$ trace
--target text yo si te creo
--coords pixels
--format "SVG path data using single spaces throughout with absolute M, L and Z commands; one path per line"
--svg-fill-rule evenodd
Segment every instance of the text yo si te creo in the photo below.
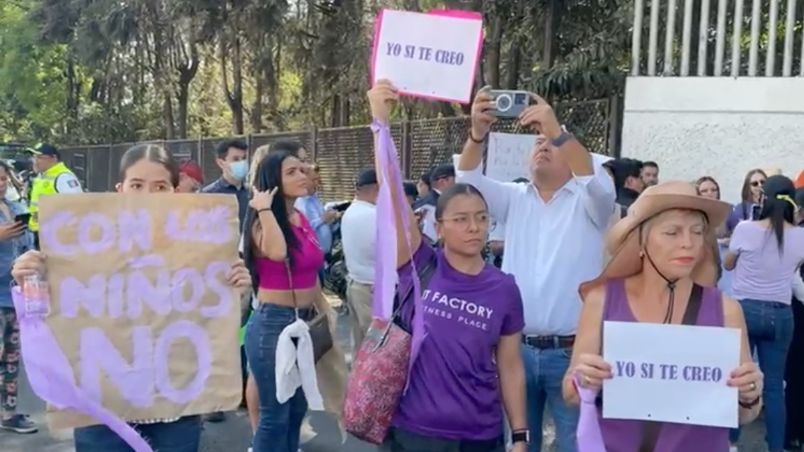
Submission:
M 613 370 L 614 377 L 619 378 L 648 379 L 716 383 L 723 381 L 724 377 L 724 371 L 718 367 L 687 365 L 669 364 L 645 362 L 637 363 L 630 361 L 616 361 Z
M 465 58 L 463 52 L 459 52 L 442 49 L 434 49 L 430 47 L 396 43 L 392 42 L 386 42 L 385 51 L 388 56 L 397 57 L 408 59 L 415 59 L 421 61 L 434 61 L 437 63 L 455 66 L 459 66 L 463 65 Z
M 202 318 L 217 318 L 227 315 L 235 302 L 231 288 L 224 280 L 232 262 L 210 261 L 203 271 L 190 267 L 170 271 L 163 256 L 154 251 L 153 234 L 154 223 L 151 212 L 141 208 L 117 211 L 114 215 L 93 212 L 79 216 L 68 211 L 53 213 L 41 230 L 41 238 L 49 254 L 69 257 L 88 256 L 111 252 L 144 254 L 128 260 L 128 272 L 94 273 L 86 282 L 74 277 L 64 277 L 54 289 L 60 301 L 58 315 L 67 318 L 78 318 L 83 307 L 93 319 L 118 319 L 124 316 L 133 322 L 142 316 L 144 307 L 161 316 L 166 316 L 172 312 L 188 313 L 197 309 Z M 170 323 L 155 337 L 150 325 L 133 326 L 131 339 L 133 359 L 129 364 L 101 327 L 85 327 L 79 333 L 80 387 L 97 400 L 101 399 L 101 370 L 105 371 L 128 403 L 137 408 L 153 406 L 155 391 L 173 403 L 182 404 L 192 401 L 202 393 L 212 365 L 212 350 L 207 331 L 190 320 L 182 319 Z M 233 233 L 228 220 L 235 214 L 229 206 L 218 206 L 210 208 L 190 209 L 185 216 L 182 210 L 168 211 L 163 231 L 167 239 L 177 242 L 220 245 L 229 242 Z M 173 387 L 169 371 L 169 355 L 171 347 L 178 340 L 188 340 L 195 350 L 196 374 L 183 388 Z M 66 229 L 77 231 L 74 243 L 63 242 L 57 233 Z M 218 300 L 215 305 L 200 306 L 206 292 L 214 293 Z M 156 277 L 147 277 L 145 270 L 150 270 Z

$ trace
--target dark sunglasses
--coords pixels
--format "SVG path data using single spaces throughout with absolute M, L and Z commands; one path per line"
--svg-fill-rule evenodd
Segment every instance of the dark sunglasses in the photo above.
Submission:
M 762 181 L 753 181 L 749 184 L 754 187 L 758 187 L 762 185 L 767 181 L 764 180 L 760 180 Z

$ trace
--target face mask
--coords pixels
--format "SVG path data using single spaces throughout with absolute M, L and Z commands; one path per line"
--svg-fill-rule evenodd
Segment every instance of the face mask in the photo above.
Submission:
M 230 163 L 229 164 L 229 169 L 232 177 L 239 181 L 244 181 L 248 173 L 249 166 L 247 160 L 242 160 Z

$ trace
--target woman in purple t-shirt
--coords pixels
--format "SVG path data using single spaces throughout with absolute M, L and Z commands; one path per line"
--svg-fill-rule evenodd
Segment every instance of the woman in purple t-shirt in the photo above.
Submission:
M 436 228 L 444 248 L 436 249 L 423 242 L 410 205 L 396 206 L 399 285 L 402 292 L 411 284 L 412 260 L 419 271 L 429 265 L 434 267 L 431 278 L 423 284 L 422 304 L 426 336 L 410 373 L 409 388 L 402 398 L 383 449 L 392 452 L 421 452 L 449 450 L 499 452 L 505 451 L 503 435 L 503 407 L 507 415 L 513 438 L 513 451 L 524 452 L 527 446 L 525 375 L 519 349 L 524 320 L 521 296 L 513 278 L 485 262 L 481 254 L 487 238 L 489 219 L 487 205 L 479 192 L 471 185 L 457 184 L 441 194 L 436 210 Z M 379 127 L 387 127 L 390 112 L 397 99 L 396 90 L 386 82 L 380 82 L 369 92 L 372 114 Z M 389 181 L 394 200 L 402 181 Z M 408 217 L 409 231 L 404 228 L 403 215 Z M 411 319 L 411 313 L 403 310 L 402 319 Z M 378 162 L 378 175 L 383 173 Z

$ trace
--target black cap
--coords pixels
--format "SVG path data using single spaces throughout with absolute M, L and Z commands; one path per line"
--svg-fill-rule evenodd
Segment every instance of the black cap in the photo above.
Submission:
M 430 182 L 432 183 L 440 179 L 442 179 L 456 176 L 455 169 L 453 164 L 443 164 L 433 168 L 430 174 Z
M 35 155 L 51 156 L 55 157 L 60 158 L 60 153 L 56 147 L 52 145 L 48 144 L 38 144 L 30 151 Z
M 365 169 L 360 172 L 356 180 L 356 187 L 358 188 L 370 185 L 374 185 L 378 184 L 376 171 L 373 169 Z

